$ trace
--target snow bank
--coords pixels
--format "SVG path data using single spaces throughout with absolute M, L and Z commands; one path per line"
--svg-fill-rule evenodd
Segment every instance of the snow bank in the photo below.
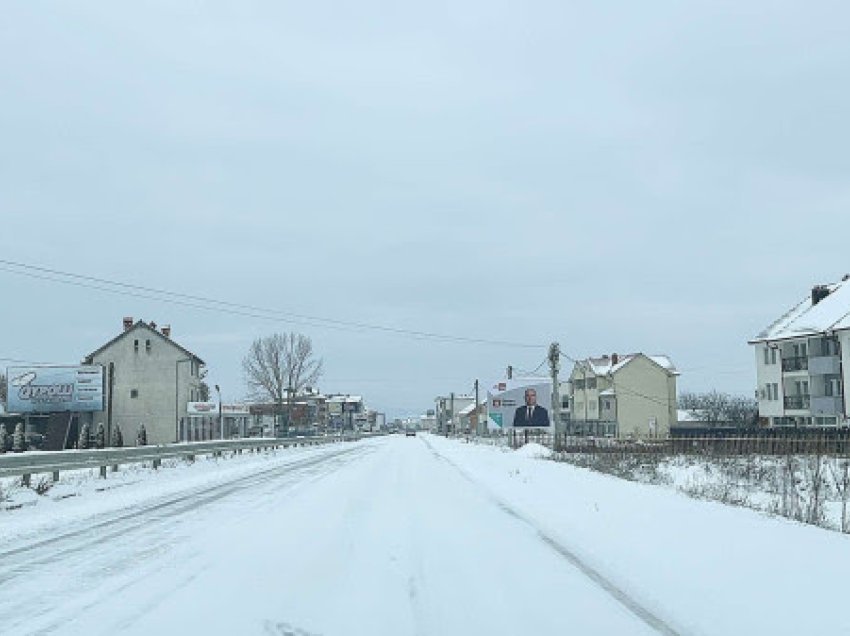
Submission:
M 552 450 L 540 444 L 534 442 L 530 442 L 515 450 L 514 454 L 518 456 L 530 458 L 549 458 L 552 454 Z

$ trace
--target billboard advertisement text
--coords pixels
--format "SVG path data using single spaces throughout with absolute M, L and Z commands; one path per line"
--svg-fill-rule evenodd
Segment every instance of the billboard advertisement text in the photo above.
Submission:
M 10 367 L 7 371 L 8 384 L 7 401 L 7 410 L 11 413 L 42 413 L 62 411 L 78 412 L 103 410 L 103 367 L 96 365 L 89 366 L 45 367 Z

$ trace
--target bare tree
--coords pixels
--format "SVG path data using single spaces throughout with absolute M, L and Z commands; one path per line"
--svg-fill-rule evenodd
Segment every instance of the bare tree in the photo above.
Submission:
M 311 338 L 293 332 L 273 335 L 255 340 L 250 347 L 248 355 L 243 359 L 243 371 L 253 399 L 268 400 L 276 404 L 278 414 L 282 413 L 284 401 L 288 403 L 288 422 L 291 418 L 293 397 L 309 386 L 314 386 L 322 373 L 322 360 L 314 356 Z
M 694 393 L 686 392 L 679 395 L 679 408 L 696 412 L 700 415 L 709 426 L 731 425 L 741 428 L 753 426 L 757 419 L 758 413 L 757 402 L 753 399 L 745 397 L 731 395 L 713 390 L 706 393 Z

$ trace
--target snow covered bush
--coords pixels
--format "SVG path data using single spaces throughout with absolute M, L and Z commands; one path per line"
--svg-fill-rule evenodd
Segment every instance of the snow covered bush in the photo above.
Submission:
M 137 446 L 147 446 L 147 439 L 146 430 L 144 424 L 140 424 L 139 429 L 137 434 L 137 438 L 136 442 Z
M 13 451 L 17 453 L 18 452 L 24 452 L 26 449 L 22 423 L 17 423 L 13 437 Z
M 123 447 L 123 436 L 121 432 L 120 428 L 117 424 L 113 430 L 112 441 L 112 446 L 118 448 Z
M 95 448 L 101 449 L 105 448 L 106 442 L 106 438 L 105 429 L 103 423 L 98 423 L 96 435 L 95 440 Z
M 81 428 L 78 441 L 78 449 L 88 449 L 90 441 L 90 425 L 86 422 Z

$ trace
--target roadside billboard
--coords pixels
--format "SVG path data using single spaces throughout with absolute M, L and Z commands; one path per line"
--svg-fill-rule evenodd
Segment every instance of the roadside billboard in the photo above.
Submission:
M 532 429 L 552 429 L 552 424 L 550 412 L 552 390 L 551 381 L 547 378 L 519 378 L 510 380 L 502 380 L 492 384 L 488 389 L 488 425 L 491 429 L 504 430 L 515 428 Z
M 219 412 L 219 406 L 218 402 L 187 402 L 187 414 L 192 415 L 203 415 L 218 416 Z M 243 405 L 222 404 L 221 411 L 224 416 L 238 417 L 246 417 L 250 415 L 249 406 Z
M 8 383 L 7 402 L 7 410 L 11 413 L 43 413 L 63 411 L 77 412 L 104 411 L 103 367 L 99 365 L 78 366 L 26 367 L 8 367 L 7 372 Z

